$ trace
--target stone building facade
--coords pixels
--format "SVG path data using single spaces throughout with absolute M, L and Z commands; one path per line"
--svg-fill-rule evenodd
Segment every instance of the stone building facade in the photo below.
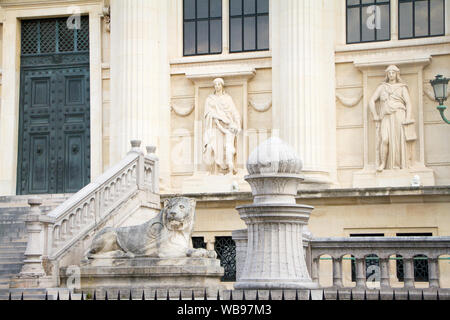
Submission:
M 245 228 L 234 207 L 251 201 L 250 188 L 243 179 L 246 174 L 245 161 L 256 146 L 271 136 L 279 136 L 296 150 L 303 162 L 304 181 L 297 200 L 315 207 L 310 219 L 309 229 L 314 236 L 399 235 L 450 236 L 450 146 L 447 142 L 450 130 L 440 117 L 429 81 L 437 74 L 450 75 L 450 0 L 399 1 L 310 0 L 0 0 L 0 146 L 0 195 L 74 193 L 122 159 L 128 153 L 130 140 L 141 139 L 144 146 L 155 145 L 160 162 L 160 187 L 162 198 L 183 194 L 197 199 L 198 213 L 194 235 L 213 249 L 217 240 L 228 241 L 232 231 Z M 409 133 L 407 166 L 377 171 L 380 148 L 380 123 L 375 121 L 369 107 L 372 95 L 386 77 L 386 67 L 396 65 L 409 93 L 413 125 Z M 213 80 L 222 78 L 224 91 L 231 97 L 241 120 L 233 145 L 236 173 L 211 173 L 204 160 L 205 102 L 215 91 Z M 450 270 L 449 260 L 440 260 L 441 270 Z M 419 186 L 410 187 L 414 179 Z M 450 285 L 448 278 L 441 285 Z

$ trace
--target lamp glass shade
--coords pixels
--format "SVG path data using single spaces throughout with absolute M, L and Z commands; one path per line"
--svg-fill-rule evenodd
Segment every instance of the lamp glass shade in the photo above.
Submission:
M 433 87 L 434 92 L 435 96 L 435 99 L 440 102 L 445 101 L 447 98 L 447 93 L 448 83 L 449 79 L 445 78 L 441 75 L 437 75 L 435 79 L 430 81 L 430 82 Z

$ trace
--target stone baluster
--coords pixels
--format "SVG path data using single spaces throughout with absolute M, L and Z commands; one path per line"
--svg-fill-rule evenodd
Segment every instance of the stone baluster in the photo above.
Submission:
M 332 259 L 333 263 L 333 286 L 338 288 L 342 288 L 343 287 L 342 276 L 342 257 L 336 257 L 338 258 L 333 257 Z
M 430 257 L 429 259 L 428 257 L 429 283 L 429 287 L 432 288 L 438 288 L 440 287 L 439 280 L 439 264 L 438 257 Z
M 42 203 L 42 199 L 38 198 L 29 198 L 28 203 L 31 207 L 30 213 L 26 216 L 26 225 L 28 237 L 27 246 L 25 253 L 25 259 L 20 275 L 46 275 L 42 265 L 42 257 L 44 249 L 44 232 L 43 226 L 40 220 L 41 212 L 39 207 Z
M 359 288 L 364 288 L 366 285 L 366 281 L 365 262 L 365 258 L 363 257 L 356 257 L 356 287 Z
M 319 263 L 320 257 L 316 257 L 312 259 L 312 263 L 311 272 L 312 281 L 318 285 L 319 283 Z
M 414 288 L 414 261 L 412 257 L 408 257 L 408 258 L 403 257 L 404 271 L 404 288 Z
M 382 288 L 386 288 L 390 287 L 389 272 L 389 257 L 384 257 L 379 259 L 380 263 L 380 269 L 381 267 L 380 274 L 380 287 Z
M 236 230 L 232 232 L 232 237 L 236 244 L 236 279 L 238 280 L 241 278 L 245 263 L 246 256 L 247 250 L 247 229 L 242 229 L 244 230 Z

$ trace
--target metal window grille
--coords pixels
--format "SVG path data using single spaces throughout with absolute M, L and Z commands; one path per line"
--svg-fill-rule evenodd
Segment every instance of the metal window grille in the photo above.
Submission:
M 206 249 L 206 243 L 204 241 L 204 237 L 192 237 L 193 248 L 198 249 L 202 248 L 205 249 Z
M 346 0 L 346 44 L 369 42 L 384 41 L 390 40 L 390 0 Z M 376 26 L 372 26 L 374 22 Z M 378 20 L 381 23 L 377 23 Z
M 441 36 L 445 35 L 445 0 L 399 0 L 398 6 L 399 36 L 401 40 L 407 39 L 428 37 Z
M 413 257 L 414 275 L 414 281 L 419 282 L 428 282 L 429 280 L 428 260 L 427 256 L 423 255 L 417 255 Z M 402 256 L 397 255 L 397 277 L 399 282 L 404 282 L 404 265 L 403 261 Z
M 80 16 L 81 21 L 80 28 L 69 29 L 67 25 L 67 18 L 46 19 L 32 20 L 23 20 L 21 24 L 21 43 L 22 55 L 33 55 L 61 53 L 85 52 L 89 51 L 89 16 Z
M 224 276 L 222 277 L 222 281 L 231 282 L 236 280 L 236 245 L 234 241 L 233 241 L 231 237 L 215 237 L 215 250 L 221 262 L 221 266 L 224 267 Z
M 240 52 L 259 51 L 269 50 L 269 0 L 230 0 L 229 5 L 230 18 L 229 27 L 230 53 Z
M 220 54 L 222 51 L 222 0 L 183 0 L 183 55 L 188 56 L 210 54 Z

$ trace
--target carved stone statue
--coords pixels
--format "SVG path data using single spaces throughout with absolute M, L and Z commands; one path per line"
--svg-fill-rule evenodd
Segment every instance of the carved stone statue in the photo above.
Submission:
M 207 97 L 205 104 L 204 117 L 203 155 L 205 163 L 211 166 L 211 173 L 215 173 L 220 172 L 230 174 L 236 174 L 235 158 L 236 156 L 236 138 L 241 129 L 241 118 L 230 95 L 223 91 L 224 81 L 221 77 L 214 80 L 215 92 Z
M 377 171 L 381 172 L 385 169 L 404 169 L 408 167 L 408 160 L 410 155 L 408 155 L 408 143 L 413 143 L 416 139 L 414 124 L 412 117 L 412 107 L 409 93 L 407 85 L 401 80 L 399 67 L 392 65 L 385 70 L 386 74 L 385 81 L 380 84 L 371 98 L 369 102 L 369 107 L 376 124 L 376 161 Z M 375 104 L 377 100 L 380 100 L 380 105 L 378 111 Z
M 116 258 L 127 257 L 132 258 L 136 256 L 146 257 L 167 258 L 199 257 L 210 258 L 216 258 L 217 254 L 213 251 L 202 249 L 193 249 L 191 238 L 193 227 L 195 212 L 195 200 L 182 197 L 166 200 L 163 208 L 157 217 L 141 225 L 128 227 L 116 228 L 106 228 L 102 230 L 95 236 L 89 249 L 86 255 L 86 259 L 105 258 Z

